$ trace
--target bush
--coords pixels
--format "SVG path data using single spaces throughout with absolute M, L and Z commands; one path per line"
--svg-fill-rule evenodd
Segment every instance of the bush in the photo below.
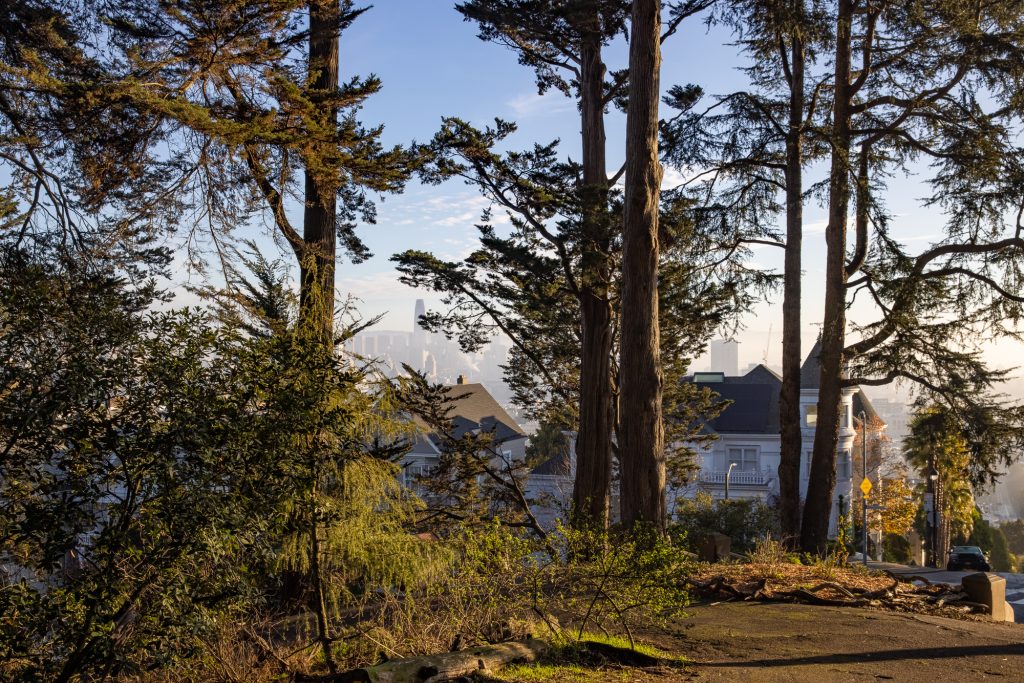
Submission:
M 746 553 L 754 549 L 759 539 L 769 536 L 779 537 L 779 525 L 776 511 L 758 499 L 713 500 L 709 494 L 701 492 L 695 498 L 676 501 L 675 522 L 671 528 L 671 534 L 691 551 L 698 552 L 701 542 L 710 534 L 716 532 L 731 536 L 733 552 Z
M 911 545 L 909 541 L 901 535 L 889 533 L 885 535 L 883 545 L 883 558 L 886 562 L 890 562 L 904 564 L 909 564 L 913 557 Z

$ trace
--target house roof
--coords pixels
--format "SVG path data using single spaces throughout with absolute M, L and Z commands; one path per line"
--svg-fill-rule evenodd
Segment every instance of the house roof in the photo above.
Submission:
M 712 389 L 722 398 L 732 402 L 717 417 L 707 423 L 709 429 L 718 433 L 745 434 L 778 434 L 780 430 L 779 413 L 779 399 L 782 382 L 781 377 L 762 363 L 740 377 L 720 377 L 720 381 L 700 381 L 705 375 L 697 377 L 696 384 Z M 801 387 L 817 389 L 820 370 L 818 359 L 820 344 L 816 343 L 801 370 Z M 853 411 L 856 416 L 862 409 L 870 420 L 881 419 L 862 390 L 858 388 L 853 397 Z M 812 377 L 814 384 L 808 387 Z
M 481 383 L 465 383 L 448 386 L 445 390 L 452 405 L 451 413 L 456 419 L 457 436 L 461 435 L 460 426 L 464 428 L 480 428 L 489 431 L 493 429 L 498 437 L 513 438 L 517 436 L 526 436 L 524 431 L 490 394 Z M 470 427 L 469 423 L 475 423 L 475 426 Z
M 468 433 L 481 432 L 492 432 L 496 444 L 526 438 L 525 432 L 489 393 L 483 385 L 478 383 L 450 385 L 444 388 L 449 400 L 449 415 L 452 422 L 452 437 L 458 439 Z M 421 455 L 425 453 L 432 455 L 439 453 L 442 439 L 435 433 L 431 433 L 427 424 L 419 416 L 412 419 L 420 429 L 415 437 L 411 452 Z
M 570 451 L 570 447 L 566 446 L 554 455 L 536 466 L 531 470 L 531 474 L 538 475 L 543 475 L 566 476 L 571 474 L 571 465 L 572 455 Z
M 716 417 L 706 425 L 712 430 L 719 433 L 728 433 L 775 434 L 779 432 L 779 396 L 781 385 L 781 378 L 762 363 L 741 377 L 723 377 L 721 382 L 696 382 L 697 384 L 713 389 L 721 398 L 732 402 Z
M 800 385 L 802 389 L 820 389 L 820 375 L 821 369 L 820 358 L 821 344 L 819 338 L 815 343 L 801 367 L 800 374 Z
M 858 388 L 858 390 L 853 396 L 853 400 L 852 404 L 853 414 L 856 418 L 863 411 L 868 421 L 869 425 L 874 422 L 884 422 L 871 403 L 863 389 Z

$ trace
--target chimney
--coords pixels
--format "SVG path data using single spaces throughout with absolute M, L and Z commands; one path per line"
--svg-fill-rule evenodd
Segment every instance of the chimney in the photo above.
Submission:
M 459 385 L 463 385 L 467 383 L 465 375 L 459 374 L 457 378 L 457 384 Z

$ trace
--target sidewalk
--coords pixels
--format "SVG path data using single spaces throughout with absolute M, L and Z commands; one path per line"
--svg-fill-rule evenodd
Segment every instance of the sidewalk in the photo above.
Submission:
M 748 683 L 809 683 L 883 680 L 929 683 L 948 680 L 977 681 L 993 676 L 1005 681 L 1020 680 L 1024 677 L 1024 647 L 1019 626 L 872 610 L 748 602 L 694 606 L 675 640 L 658 644 L 693 659 L 691 674 L 670 680 L 729 681 Z

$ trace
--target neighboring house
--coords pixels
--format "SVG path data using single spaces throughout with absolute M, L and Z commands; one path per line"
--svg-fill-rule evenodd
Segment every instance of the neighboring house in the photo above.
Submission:
M 558 519 L 566 519 L 572 496 L 572 492 L 575 475 L 575 459 L 576 437 L 575 432 L 565 431 L 566 445 L 561 451 L 534 467 L 531 471 L 524 490 L 527 498 L 531 501 L 534 514 L 542 527 L 554 528 Z
M 670 515 L 678 498 L 691 498 L 702 491 L 717 499 L 724 498 L 728 475 L 730 498 L 758 498 L 770 502 L 779 494 L 777 471 L 780 457 L 779 408 L 781 377 L 764 365 L 759 365 L 742 376 L 731 377 L 719 372 L 697 373 L 687 380 L 712 389 L 731 403 L 717 418 L 708 422 L 705 428 L 719 437 L 703 447 L 695 447 L 699 469 L 694 482 L 686 487 L 668 489 L 667 494 Z M 851 450 L 859 417 L 855 424 L 854 417 L 865 411 L 869 422 L 878 416 L 860 388 L 843 389 L 839 440 L 836 460 L 837 476 L 829 534 L 835 535 L 839 514 L 848 513 L 856 477 L 852 470 Z M 806 495 L 810 462 L 816 424 L 820 366 L 818 357 L 820 346 L 816 344 L 801 368 L 800 412 L 803 438 L 800 480 L 802 498 Z M 553 498 L 562 493 L 559 503 L 564 507 L 571 498 L 574 457 L 567 463 L 545 462 L 533 470 L 529 485 L 531 491 L 549 493 Z M 557 507 L 547 503 L 536 513 L 545 520 L 557 516 Z
M 525 457 L 525 450 L 528 438 L 524 431 L 516 422 L 496 401 L 482 384 L 466 382 L 464 377 L 460 375 L 457 384 L 446 387 L 446 391 L 450 398 L 451 416 L 454 424 L 453 435 L 456 439 L 467 433 L 492 433 L 494 446 L 501 457 L 522 461 Z M 429 472 L 437 466 L 443 445 L 440 436 L 425 431 L 417 434 L 411 449 L 399 462 L 402 469 L 401 481 L 405 486 L 413 487 L 418 477 Z

